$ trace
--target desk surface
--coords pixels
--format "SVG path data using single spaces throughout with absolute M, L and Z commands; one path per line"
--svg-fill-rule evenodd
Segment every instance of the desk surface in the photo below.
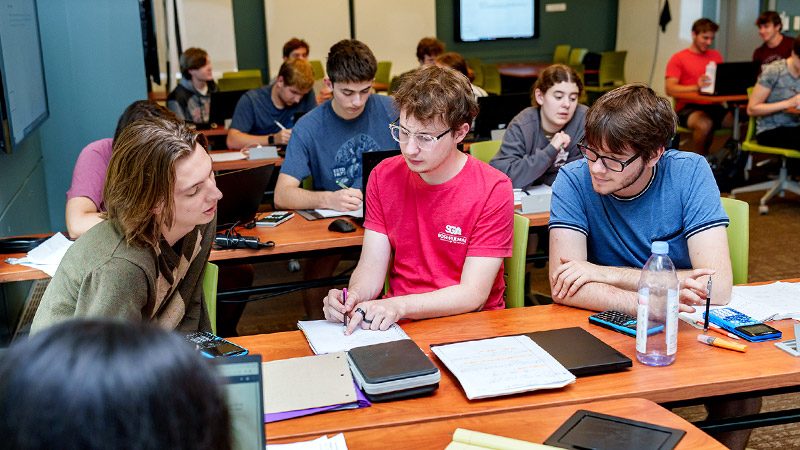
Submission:
M 678 444 L 677 449 L 713 449 L 724 450 L 724 446 L 685 420 L 649 400 L 632 398 L 603 401 L 519 412 L 480 415 L 469 417 L 404 425 L 382 427 L 378 430 L 367 430 L 349 431 L 345 433 L 345 439 L 349 450 L 384 448 L 431 448 L 442 449 L 452 441 L 452 435 L 457 427 L 537 443 L 543 442 L 577 410 L 582 409 L 684 430 L 686 434 Z M 294 442 L 297 439 L 272 439 L 268 431 L 267 437 L 271 444 Z M 519 426 L 523 423 L 536 426 Z
M 497 66 L 501 75 L 520 78 L 536 78 L 548 67 L 554 63 L 552 62 L 520 62 L 518 63 L 498 63 Z
M 800 108 L 794 107 L 792 108 L 787 108 L 786 111 L 787 113 L 800 114 Z
M 403 329 L 431 358 L 443 374 L 440 387 L 432 396 L 387 403 L 378 403 L 366 409 L 334 412 L 267 424 L 268 435 L 273 439 L 284 438 L 298 439 L 321 434 L 389 426 L 409 425 L 421 422 L 473 416 L 481 414 L 528 410 L 602 400 L 638 397 L 661 403 L 777 388 L 796 386 L 800 377 L 800 358 L 792 358 L 774 346 L 774 342 L 748 343 L 748 353 L 739 353 L 697 343 L 698 330 L 680 321 L 677 361 L 668 367 L 649 367 L 635 361 L 635 339 L 588 323 L 589 311 L 558 305 L 532 307 L 482 312 L 413 322 L 403 325 Z M 576 383 L 563 388 L 472 401 L 468 400 L 456 379 L 430 352 L 431 344 L 516 334 L 578 325 L 634 360 L 633 367 L 620 372 L 579 378 Z M 230 340 L 249 349 L 251 353 L 261 354 L 265 361 L 313 355 L 301 331 L 234 338 Z M 770 323 L 790 337 L 793 321 L 786 320 Z
M 715 103 L 731 102 L 734 103 L 747 102 L 748 98 L 747 94 L 718 96 L 704 95 L 694 92 L 686 92 L 684 93 L 676 93 L 672 95 L 672 97 L 689 101 L 699 101 Z
M 243 159 L 228 161 L 211 162 L 213 171 L 233 170 L 247 169 L 261 166 L 269 164 L 274 164 L 279 168 L 282 164 L 284 158 L 278 157 L 279 158 L 259 159 L 255 160 Z M 233 154 L 240 155 L 241 151 L 223 150 L 217 151 L 210 151 L 210 155 L 222 155 Z

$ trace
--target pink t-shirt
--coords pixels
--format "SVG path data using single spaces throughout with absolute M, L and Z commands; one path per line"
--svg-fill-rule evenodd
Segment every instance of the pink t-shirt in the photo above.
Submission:
M 369 178 L 367 190 L 367 213 L 364 225 L 367 229 L 387 235 L 394 253 L 393 262 L 389 269 L 389 288 L 387 297 L 429 292 L 460 283 L 463 266 L 467 256 L 480 257 L 508 257 L 512 255 L 513 221 L 514 208 L 511 181 L 506 175 L 470 156 L 462 169 L 454 178 L 440 185 L 430 185 L 424 182 L 419 175 L 410 171 L 401 155 L 387 159 L 376 167 Z M 501 266 L 483 310 L 504 309 L 503 293 L 505 288 Z
M 700 77 L 705 74 L 706 68 L 709 62 L 713 61 L 718 64 L 723 62 L 723 58 L 718 51 L 711 49 L 704 53 L 700 54 L 694 53 L 687 48 L 674 54 L 670 59 L 666 68 L 666 78 L 677 78 L 680 85 L 696 85 Z M 693 101 L 689 102 L 677 98 L 676 111 L 680 111 L 686 103 L 708 104 L 713 103 L 708 101 Z
M 82 150 L 79 156 L 74 168 L 71 187 L 66 194 L 68 200 L 75 197 L 86 197 L 92 200 L 100 211 L 105 211 L 105 208 L 102 197 L 105 179 L 108 166 L 113 149 L 113 138 L 106 138 L 91 143 Z

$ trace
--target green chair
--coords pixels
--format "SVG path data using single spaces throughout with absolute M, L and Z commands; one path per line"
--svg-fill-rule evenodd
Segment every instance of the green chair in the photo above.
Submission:
M 308 177 L 304 178 L 301 182 L 301 187 L 306 190 L 313 191 L 314 189 L 313 178 L 310 174 Z
M 223 72 L 222 78 L 231 78 L 256 77 L 261 78 L 262 74 L 260 69 L 246 69 L 248 70 L 231 71 L 227 72 Z
M 587 93 L 600 94 L 595 96 L 595 99 L 601 95 L 620 86 L 625 84 L 625 72 L 624 70 L 627 51 L 610 51 L 608 52 L 602 52 L 600 62 L 598 73 L 598 85 L 588 85 L 583 87 Z
M 256 77 L 245 77 L 223 78 L 218 79 L 217 83 L 221 92 L 254 89 L 262 86 L 262 80 L 260 76 Z
M 482 88 L 484 84 L 484 78 L 483 73 L 482 62 L 480 58 L 468 58 L 467 63 L 469 67 L 473 72 L 474 76 L 472 83 L 473 84 Z
M 502 91 L 501 80 L 499 69 L 496 64 L 486 64 L 482 66 L 483 78 L 483 85 L 481 86 L 488 94 L 500 95 Z
M 206 265 L 202 283 L 204 296 L 212 329 L 212 333 L 216 334 L 217 326 L 216 320 L 217 302 L 217 296 L 218 276 L 219 270 L 218 266 L 209 262 Z
M 722 197 L 722 204 L 729 218 L 730 222 L 727 228 L 727 234 L 732 271 L 733 279 L 733 284 L 743 284 L 748 282 L 749 235 L 749 204 L 743 201 Z
M 768 214 L 768 209 L 767 202 L 778 193 L 782 198 L 787 190 L 796 194 L 800 195 L 800 184 L 790 179 L 787 173 L 787 158 L 800 158 L 800 151 L 790 149 L 774 147 L 759 144 L 755 138 L 755 117 L 751 116 L 749 119 L 748 127 L 745 140 L 742 143 L 742 150 L 747 151 L 780 155 L 782 164 L 778 179 L 743 187 L 736 188 L 731 191 L 731 198 L 735 198 L 738 193 L 765 190 L 767 191 L 760 201 L 759 210 L 759 214 Z M 748 96 L 752 92 L 752 88 L 748 88 Z
M 505 284 L 504 299 L 506 308 L 518 308 L 524 306 L 525 294 L 525 275 L 526 257 L 528 237 L 530 232 L 529 227 L 530 222 L 528 218 L 518 214 L 514 214 L 513 239 L 513 252 L 511 257 L 504 258 L 504 263 L 503 276 Z
M 584 48 L 573 48 L 570 52 L 567 64 L 571 66 L 578 65 L 578 64 L 582 65 L 584 57 L 588 53 L 588 49 Z
M 317 60 L 309 60 L 308 62 L 312 67 L 314 75 L 314 81 L 321 79 L 325 77 L 325 71 L 321 61 Z
M 472 143 L 469 147 L 469 151 L 472 156 L 486 163 L 490 161 L 498 151 L 501 145 L 502 141 L 498 140 L 492 141 L 485 141 Z
M 377 64 L 377 70 L 374 81 L 377 83 L 381 83 L 387 87 L 386 91 L 388 91 L 391 82 L 390 77 L 392 62 L 390 61 L 379 61 Z
M 567 64 L 569 60 L 571 45 L 557 45 L 554 52 L 553 61 L 554 64 Z

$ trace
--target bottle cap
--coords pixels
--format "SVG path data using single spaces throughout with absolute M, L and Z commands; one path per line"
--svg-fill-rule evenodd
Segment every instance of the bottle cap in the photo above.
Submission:
M 668 254 L 669 248 L 668 243 L 663 241 L 654 241 L 651 246 L 651 252 L 655 254 Z

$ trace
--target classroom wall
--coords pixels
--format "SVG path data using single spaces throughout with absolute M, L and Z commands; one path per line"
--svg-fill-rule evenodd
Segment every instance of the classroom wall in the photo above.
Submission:
M 563 12 L 545 12 L 546 4 L 556 2 L 551 0 L 540 0 L 539 38 L 528 40 L 506 40 L 460 43 L 455 41 L 454 30 L 455 15 L 453 0 L 436 0 L 437 36 L 447 44 L 447 50 L 457 52 L 468 58 L 475 57 L 480 58 L 484 63 L 512 61 L 551 61 L 556 44 L 569 44 L 573 47 L 586 48 L 593 53 L 624 48 L 617 44 L 618 0 L 564 0 L 557 3 L 566 3 L 567 9 Z

